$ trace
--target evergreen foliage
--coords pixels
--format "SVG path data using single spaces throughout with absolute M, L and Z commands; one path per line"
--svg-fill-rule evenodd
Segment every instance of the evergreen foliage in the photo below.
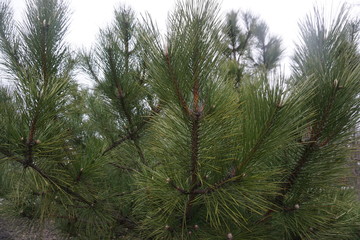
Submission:
M 289 79 L 269 74 L 277 69 L 282 52 L 281 39 L 271 35 L 266 24 L 250 13 L 229 12 L 223 22 L 219 14 L 219 5 L 213 0 L 180 0 L 169 16 L 167 33 L 162 36 L 150 17 L 138 22 L 134 10 L 122 5 L 116 9 L 113 23 L 100 31 L 98 40 L 92 49 L 74 56 L 64 40 L 69 18 L 67 6 L 62 0 L 28 0 L 26 16 L 21 24 L 14 22 L 10 3 L 2 2 L 0 6 L 0 43 L 2 65 L 8 79 L 13 82 L 13 89 L 0 88 L 0 196 L 8 200 L 0 208 L 29 218 L 54 219 L 56 225 L 73 237 L 79 239 L 263 239 L 299 240 L 304 239 L 356 239 L 360 237 L 359 202 L 353 189 L 349 188 L 349 140 L 359 119 L 360 67 L 356 23 L 349 17 L 346 5 L 340 10 L 337 18 L 327 25 L 322 13 L 315 9 L 300 25 L 301 39 L 293 58 L 293 73 Z M 77 66 L 87 73 L 94 83 L 94 90 L 80 90 L 74 80 L 74 70 Z
M 226 16 L 226 20 L 224 28 L 225 38 L 228 46 L 225 50 L 225 54 L 229 60 L 225 64 L 225 71 L 228 79 L 235 80 L 235 87 L 239 87 L 239 83 L 249 75 L 258 74 L 263 74 L 267 75 L 276 70 L 279 64 L 283 51 L 280 38 L 269 33 L 269 28 L 265 22 L 250 12 L 239 12 L 231 11 Z

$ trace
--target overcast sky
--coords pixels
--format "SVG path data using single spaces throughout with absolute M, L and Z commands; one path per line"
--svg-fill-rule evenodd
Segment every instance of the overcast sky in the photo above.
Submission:
M 223 0 L 219 1 L 222 7 L 222 15 L 231 10 L 249 10 L 266 21 L 270 28 L 271 33 L 279 35 L 283 40 L 283 44 L 286 49 L 285 56 L 291 55 L 294 43 L 298 37 L 298 22 L 306 16 L 312 9 L 315 6 L 323 7 L 330 15 L 334 15 L 344 1 L 350 4 L 354 13 L 360 13 L 360 0 L 262 0 Z M 113 17 L 114 8 L 122 4 L 130 5 L 136 12 L 139 16 L 147 11 L 155 19 L 161 29 L 165 30 L 165 25 L 168 12 L 174 8 L 176 0 L 67 0 L 70 4 L 70 8 L 72 13 L 70 29 L 68 36 L 68 40 L 71 44 L 73 48 L 89 47 L 95 42 L 98 31 L 100 27 L 104 27 L 112 21 Z M 26 0 L 9 0 L 14 8 L 17 19 L 22 17 Z

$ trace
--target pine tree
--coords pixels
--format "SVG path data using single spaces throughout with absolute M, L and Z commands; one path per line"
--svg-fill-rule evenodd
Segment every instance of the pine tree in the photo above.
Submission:
M 78 239 L 108 239 L 124 237 L 131 239 L 276 239 L 292 240 L 307 239 L 357 239 L 359 235 L 359 203 L 354 192 L 349 186 L 349 139 L 359 119 L 360 64 L 354 25 L 345 6 L 331 24 L 327 25 L 322 13 L 316 10 L 300 26 L 302 39 L 297 47 L 293 60 L 293 73 L 290 79 L 270 78 L 267 73 L 275 67 L 281 53 L 280 40 L 269 35 L 266 24 L 249 14 L 243 14 L 246 32 L 238 26 L 238 15 L 233 11 L 222 21 L 219 14 L 219 5 L 213 0 L 180 0 L 168 20 L 168 31 L 163 37 L 149 17 L 142 23 L 137 21 L 133 10 L 123 5 L 116 9 L 114 23 L 100 31 L 97 44 L 89 51 L 82 51 L 77 58 L 73 56 L 64 38 L 68 24 L 68 11 L 65 3 L 59 0 L 33 0 L 28 2 L 25 20 L 18 28 L 8 3 L 2 3 L 0 9 L 0 48 L 2 52 L 2 64 L 14 86 L 12 90 L 0 89 L 0 192 L 8 201 L 7 208 L 30 218 L 53 219 L 57 225 Z M 79 90 L 73 79 L 73 71 L 76 63 L 94 80 L 94 89 L 88 92 Z M 238 69 L 249 68 L 253 74 L 237 74 L 235 80 L 241 84 L 228 81 L 232 66 L 228 61 L 233 61 Z M 260 49 L 259 58 L 249 58 L 255 49 Z M 254 61 L 263 67 L 251 69 Z
M 1 92 L 0 144 L 1 160 L 1 173 L 3 192 L 13 213 L 32 218 L 39 218 L 43 220 L 50 218 L 54 219 L 68 227 L 69 232 L 82 230 L 84 235 L 100 231 L 100 236 L 106 236 L 111 230 L 111 225 L 115 220 L 109 212 L 108 203 L 106 198 L 108 189 L 103 181 L 105 172 L 100 171 L 103 165 L 103 161 L 95 161 L 99 156 L 97 149 L 103 146 L 95 134 L 83 120 L 84 115 L 77 104 L 85 100 L 83 94 L 77 93 L 77 86 L 73 78 L 73 72 L 75 61 L 68 45 L 64 40 L 69 22 L 69 10 L 62 0 L 32 0 L 27 2 L 27 10 L 23 22 L 19 23 L 14 21 L 10 3 L 2 2 L 0 6 L 0 48 L 2 52 L 2 65 L 7 74 L 7 78 L 13 83 L 13 90 Z
M 11 92 L 12 96 L 8 93 L 4 93 L 8 100 L 2 106 L 3 114 L 1 120 L 1 153 L 10 160 L 6 167 L 10 168 L 13 175 L 18 175 L 18 183 L 14 183 L 13 187 L 18 189 L 21 194 L 27 195 L 34 191 L 39 195 L 43 192 L 57 190 L 67 192 L 72 195 L 77 195 L 60 182 L 63 182 L 56 175 L 60 174 L 55 166 L 59 164 L 64 156 L 62 149 L 65 144 L 66 132 L 62 115 L 67 104 L 66 99 L 67 93 L 71 85 L 71 72 L 73 65 L 68 48 L 63 40 L 68 24 L 67 9 L 55 1 L 33 1 L 28 3 L 26 16 L 21 29 L 17 27 L 12 15 L 12 11 L 8 3 L 1 3 L 1 10 L 0 14 L 1 22 L 0 37 L 1 49 L 4 56 L 2 63 L 8 76 L 14 83 L 15 89 Z
M 348 143 L 350 130 L 358 120 L 359 100 L 359 60 L 353 44 L 347 40 L 347 28 L 348 18 L 344 8 L 330 27 L 321 21 L 321 14 L 316 12 L 314 17 L 309 17 L 302 27 L 303 41 L 294 59 L 293 87 L 288 88 L 280 81 L 274 85 L 269 83 L 266 76 L 256 76 L 243 84 L 238 97 L 219 74 L 223 60 L 220 29 L 215 26 L 221 26 L 216 14 L 217 6 L 211 1 L 188 1 L 179 4 L 169 19 L 169 30 L 164 43 L 157 37 L 158 33 L 148 28 L 142 41 L 149 46 L 149 68 L 152 86 L 163 107 L 162 113 L 154 118 L 151 131 L 154 135 L 149 148 L 148 159 L 157 163 L 156 167 L 148 168 L 137 177 L 137 186 L 141 190 L 137 196 L 137 206 L 141 221 L 140 228 L 146 236 L 157 239 L 260 239 L 354 239 L 359 224 L 358 203 L 352 191 L 345 190 L 348 183 L 344 181 L 348 174 L 347 161 Z
M 281 45 L 281 38 L 271 35 L 267 24 L 257 16 L 248 11 L 246 12 L 240 12 L 230 11 L 226 16 L 226 20 L 224 28 L 225 42 L 228 46 L 225 51 L 229 61 L 226 62 L 225 67 L 226 77 L 235 80 L 235 86 L 238 87 L 241 81 L 249 75 L 256 74 L 263 74 L 268 75 L 279 67 L 279 62 L 282 56 L 283 52 Z
M 101 139 L 102 146 L 96 149 L 105 163 L 103 170 L 106 174 L 101 183 L 110 186 L 106 198 L 112 203 L 113 211 L 112 217 L 122 226 L 113 226 L 119 234 L 125 234 L 128 228 L 134 229 L 135 225 L 133 218 L 133 197 L 132 193 L 134 190 L 133 175 L 141 171 L 142 167 L 150 164 L 146 156 L 146 150 L 143 143 L 147 140 L 146 131 L 150 118 L 159 111 L 157 103 L 147 82 L 147 68 L 143 56 L 144 49 L 138 42 L 137 30 L 138 24 L 135 18 L 135 12 L 127 6 L 119 6 L 115 12 L 115 19 L 110 26 L 100 31 L 98 42 L 89 52 L 83 51 L 81 55 L 81 67 L 91 78 L 95 82 L 93 93 L 89 98 L 88 104 L 89 110 L 88 114 L 89 123 L 96 132 L 97 139 Z

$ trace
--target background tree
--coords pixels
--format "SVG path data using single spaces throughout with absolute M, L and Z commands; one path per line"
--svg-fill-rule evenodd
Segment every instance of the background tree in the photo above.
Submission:
M 281 40 L 279 37 L 270 35 L 268 26 L 264 21 L 260 21 L 257 25 L 255 29 L 254 35 L 256 39 L 255 43 L 256 45 L 254 56 L 252 59 L 254 63 L 254 65 L 266 74 L 277 67 L 281 58 L 283 51 L 281 44 Z
M 226 40 L 225 42 L 228 46 L 225 52 L 229 60 L 226 62 L 225 67 L 227 73 L 227 77 L 235 80 L 235 86 L 239 86 L 241 80 L 246 79 L 248 74 L 261 73 L 267 75 L 278 67 L 283 51 L 280 38 L 269 33 L 269 29 L 266 23 L 250 12 L 239 12 L 231 11 L 226 16 L 224 31 Z

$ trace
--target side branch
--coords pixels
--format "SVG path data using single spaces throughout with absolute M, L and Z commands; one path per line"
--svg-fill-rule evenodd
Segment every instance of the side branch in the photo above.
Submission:
M 136 137 L 138 130 L 135 130 L 134 132 L 134 123 L 131 114 L 130 110 L 129 112 L 126 106 L 125 99 L 121 86 L 115 81 L 116 86 L 118 91 L 118 96 L 122 109 L 124 110 L 125 116 L 129 124 L 128 136 L 130 136 L 130 139 L 134 141 L 133 142 L 136 148 L 140 158 L 141 159 L 144 164 L 146 161 L 143 151 L 139 145 L 137 140 Z
M 325 129 L 328 118 L 333 107 L 336 99 L 336 94 L 339 88 L 338 88 L 337 84 L 334 84 L 334 90 L 332 95 L 330 96 L 329 101 L 320 120 L 314 127 L 311 132 L 310 136 L 311 136 L 305 148 L 303 153 L 293 169 L 287 179 L 283 184 L 278 196 L 275 198 L 274 203 L 281 207 L 285 211 L 283 204 L 285 196 L 291 190 L 297 179 L 302 170 L 309 160 L 310 159 L 310 155 L 320 147 L 327 145 L 331 141 L 331 137 L 326 138 L 326 140 L 320 143 L 318 141 L 323 133 L 324 128 Z M 271 218 L 271 214 L 276 211 L 270 208 L 263 216 L 261 220 L 258 221 L 258 223 L 264 222 Z M 332 134 L 333 137 L 336 134 Z
M 100 81 L 97 75 L 91 62 L 91 60 L 90 56 L 86 55 L 82 55 L 84 56 L 82 58 L 85 65 L 84 67 L 83 65 L 83 69 L 96 81 L 94 82 L 100 83 Z
M 176 186 L 174 182 L 170 179 L 168 177 L 167 181 L 170 185 L 171 186 L 178 191 L 183 194 L 190 194 L 190 192 L 180 187 Z
M 301 157 L 297 163 L 297 164 L 283 185 L 281 189 L 280 195 L 277 197 L 276 202 L 282 204 L 284 199 L 285 194 L 287 194 L 290 190 L 294 184 L 298 176 L 305 165 L 308 162 L 309 158 L 315 147 L 315 143 L 309 143 L 311 144 L 307 145 Z
M 0 152 L 4 155 L 5 155 L 5 157 L 1 159 L 8 158 L 15 160 L 15 161 L 20 163 L 23 164 L 24 164 L 24 161 L 20 158 L 15 156 L 15 154 L 8 150 L 3 148 L 0 148 Z
M 6 156 L 25 166 L 32 168 L 34 170 L 50 183 L 70 195 L 74 197 L 79 201 L 84 203 L 92 207 L 93 207 L 94 203 L 90 202 L 80 195 L 69 188 L 58 183 L 58 181 L 52 177 L 43 172 L 39 167 L 32 163 L 26 163 L 26 159 L 22 160 L 21 158 L 17 157 L 12 153 L 9 151 L 5 149 L 0 149 L 0 152 Z
M 120 139 L 112 143 L 108 148 L 103 151 L 102 156 L 103 156 L 107 153 L 115 148 L 127 140 L 132 138 L 132 136 L 133 135 L 129 134 Z
M 218 189 L 219 189 L 225 185 L 231 183 L 238 181 L 244 177 L 244 175 L 239 176 L 229 175 L 229 176 L 225 178 L 217 183 L 204 189 L 195 189 L 191 191 L 188 191 L 180 187 L 176 186 L 174 182 L 169 179 L 167 179 L 167 181 L 172 187 L 178 191 L 183 194 L 190 195 L 196 195 L 209 194 L 216 191 Z
M 180 90 L 179 82 L 178 81 L 176 77 L 172 66 L 170 57 L 168 53 L 165 53 L 165 58 L 166 62 L 170 75 L 170 77 L 174 86 L 176 95 L 177 96 L 180 103 L 182 109 L 184 113 L 188 116 L 192 115 L 191 114 L 191 112 Z
M 240 164 L 236 169 L 235 172 L 236 174 L 236 171 L 240 171 L 242 167 L 246 166 L 246 164 L 250 162 L 253 158 L 258 150 L 265 140 L 265 138 L 269 135 L 271 127 L 272 127 L 275 121 L 276 116 L 281 107 L 277 106 L 270 118 L 266 123 L 261 133 L 255 144 L 250 151 L 247 156 Z
M 244 177 L 245 175 L 236 176 L 232 174 L 229 174 L 229 176 L 211 186 L 208 187 L 204 189 L 198 189 L 193 192 L 196 194 L 209 194 L 216 191 L 216 190 L 221 188 L 227 184 L 232 183 L 238 181 Z
M 102 156 L 103 156 L 107 153 L 115 148 L 127 140 L 132 139 L 134 139 L 137 135 L 138 132 L 148 123 L 152 116 L 160 112 L 160 108 L 158 107 L 153 107 L 153 113 L 149 116 L 146 117 L 141 124 L 138 125 L 136 129 L 127 135 L 118 140 L 114 142 L 103 151 Z
M 94 203 L 90 202 L 83 197 L 79 194 L 75 192 L 68 187 L 62 185 L 57 182 L 57 180 L 50 176 L 44 173 L 42 170 L 32 163 L 31 162 L 28 166 L 34 170 L 39 174 L 45 179 L 47 180 L 52 184 L 68 194 L 74 197 L 79 201 L 84 203 L 92 207 L 94 206 Z

